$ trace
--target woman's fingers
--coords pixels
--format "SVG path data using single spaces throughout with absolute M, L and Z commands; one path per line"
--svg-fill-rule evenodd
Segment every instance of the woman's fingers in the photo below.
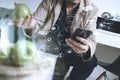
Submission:
M 77 36 L 76 39 L 81 42 L 83 43 L 81 44 L 87 45 L 88 43 L 86 39 L 82 38 Z
M 16 26 L 18 27 L 22 27 L 26 29 L 33 29 L 35 25 L 35 21 L 32 15 L 28 16 L 24 19 L 22 18 L 21 18 L 16 21 Z
M 30 16 L 27 16 L 24 20 L 25 21 L 21 24 L 25 27 L 27 27 L 30 21 Z
M 69 46 L 77 53 L 81 53 L 86 52 L 89 48 L 89 47 L 86 41 L 84 40 L 82 40 L 86 43 L 85 44 L 79 43 L 81 42 L 76 42 L 76 41 L 70 38 L 65 40 L 67 41 L 66 42 L 68 45 Z
M 22 24 L 24 20 L 23 18 L 19 18 L 19 19 L 15 21 L 15 25 L 18 27 L 22 27 Z
M 34 28 L 36 22 L 35 21 L 32 15 L 30 18 L 30 22 L 28 24 L 29 29 L 30 28 Z

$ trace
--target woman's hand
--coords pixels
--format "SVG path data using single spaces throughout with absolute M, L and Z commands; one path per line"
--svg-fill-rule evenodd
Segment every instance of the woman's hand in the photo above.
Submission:
M 88 41 L 85 39 L 77 36 L 76 39 L 81 42 L 78 42 L 72 39 L 73 38 L 66 39 L 66 42 L 68 45 L 69 46 L 78 54 L 84 53 L 88 51 L 89 48 Z
M 32 15 L 29 15 L 31 16 L 27 16 L 24 20 L 23 18 L 18 19 L 15 23 L 17 27 L 23 27 L 21 28 L 32 30 L 35 26 L 36 23 Z

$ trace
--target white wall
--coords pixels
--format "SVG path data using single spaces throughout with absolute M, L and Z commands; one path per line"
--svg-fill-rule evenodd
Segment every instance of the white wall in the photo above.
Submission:
M 98 6 L 99 10 L 99 14 L 97 15 L 100 15 L 104 12 L 109 12 L 112 16 L 113 14 L 113 16 L 117 14 L 120 15 L 120 10 L 119 3 L 120 5 L 120 0 L 93 0 L 94 3 Z
M 19 2 L 17 3 L 21 2 L 19 3 L 24 3 L 30 7 L 32 13 L 35 11 L 42 0 L 0 0 L 0 7 L 4 7 L 7 8 L 12 9 L 16 6 L 14 6 L 14 2 Z
M 120 7 L 119 6 L 120 0 L 91 0 L 98 6 L 99 10 L 99 15 L 98 13 L 99 17 L 103 12 L 111 12 L 109 13 L 113 15 L 113 16 L 117 14 L 120 15 Z M 9 8 L 9 9 L 14 8 L 14 2 L 20 2 L 25 3 L 31 8 L 31 12 L 34 12 L 39 4 L 42 0 L 0 0 L 0 7 L 4 7 Z

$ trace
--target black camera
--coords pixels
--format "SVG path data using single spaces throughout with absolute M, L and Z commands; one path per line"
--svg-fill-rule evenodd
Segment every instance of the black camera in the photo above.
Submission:
M 88 30 L 84 30 L 84 29 L 77 28 L 73 34 L 71 34 L 71 38 L 79 42 L 76 38 L 78 36 L 79 36 L 86 39 L 92 34 L 92 31 Z

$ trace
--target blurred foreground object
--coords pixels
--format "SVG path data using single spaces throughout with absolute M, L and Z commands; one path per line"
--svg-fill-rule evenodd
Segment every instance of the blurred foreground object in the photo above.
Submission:
M 13 9 L 12 16 L 13 20 L 17 20 L 17 19 L 21 18 L 25 19 L 26 17 L 26 16 L 30 15 L 31 12 L 29 7 L 25 4 L 21 3 L 15 3 L 15 8 Z

